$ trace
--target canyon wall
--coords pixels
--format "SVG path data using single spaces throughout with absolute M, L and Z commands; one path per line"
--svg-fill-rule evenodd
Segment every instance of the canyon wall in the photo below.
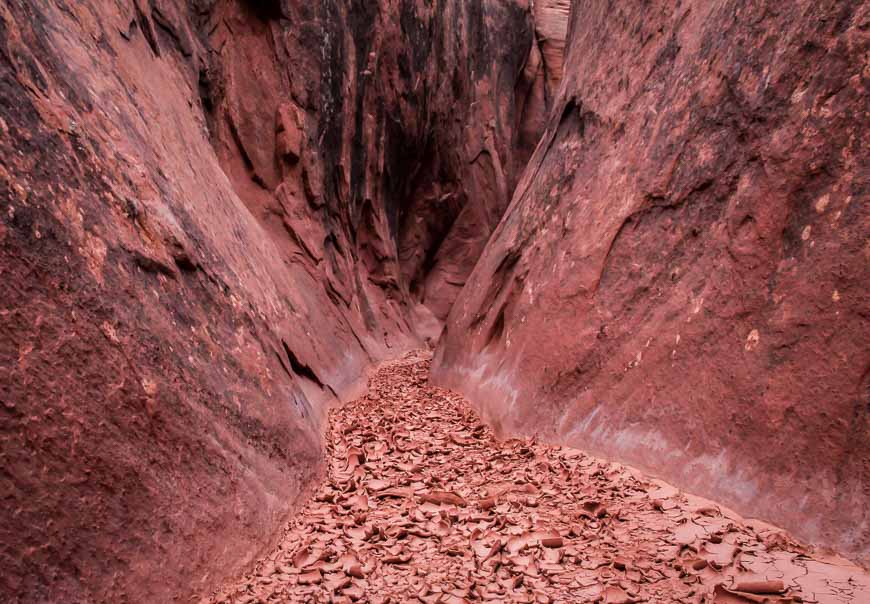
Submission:
M 358 394 L 371 365 L 432 340 L 448 320 L 435 360 L 435 380 L 467 394 L 502 433 L 533 433 L 637 464 L 693 490 L 786 525 L 802 536 L 867 558 L 870 486 L 868 307 L 867 117 L 868 8 L 857 1 L 788 4 L 654 0 L 634 7 L 601 0 L 323 0 L 0 0 L 0 492 L 3 498 L 0 593 L 8 601 L 171 601 L 204 593 L 265 550 L 321 470 L 321 425 L 327 406 Z
M 207 591 L 268 547 L 300 497 L 321 472 L 320 425 L 328 404 L 357 394 L 369 367 L 433 336 L 501 214 L 549 113 L 544 83 L 553 79 L 540 57 L 530 6 L 515 1 L 326 0 L 322 2 L 214 0 L 1 0 L 0 15 L 0 448 L 2 503 L 0 592 L 8 602 L 167 601 Z
M 636 465 L 690 490 L 783 525 L 801 537 L 870 561 L 870 297 L 868 184 L 870 8 L 864 1 L 656 1 L 640 3 L 580 0 L 573 2 L 562 79 L 543 138 L 520 180 L 512 202 L 452 310 L 434 361 L 434 382 L 463 392 L 503 434 L 535 434 Z

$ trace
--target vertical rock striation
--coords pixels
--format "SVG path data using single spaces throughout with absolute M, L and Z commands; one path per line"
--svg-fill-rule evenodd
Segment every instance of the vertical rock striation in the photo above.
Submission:
M 564 75 L 543 139 L 522 176 L 512 202 L 452 310 L 434 364 L 436 383 L 461 390 L 505 433 L 538 433 L 549 439 L 597 451 L 655 472 L 685 487 L 784 525 L 800 536 L 866 559 L 870 540 L 870 424 L 868 292 L 868 109 L 868 4 L 861 2 L 655 2 L 633 5 L 587 0 L 574 3 L 567 38 Z
M 519 172 L 531 152 L 548 99 L 531 94 L 540 66 L 528 60 L 536 38 L 529 6 L 511 1 L 325 0 L 321 2 L 230 0 L 38 1 L 2 0 L 0 4 L 0 393 L 0 449 L 3 508 L 0 591 L 6 601 L 167 601 L 205 591 L 270 546 L 269 540 L 321 469 L 320 422 L 327 404 L 356 394 L 371 363 L 412 347 L 435 332 L 509 199 Z
M 0 594 L 11 601 L 166 601 L 201 594 L 258 556 L 322 470 L 321 422 L 328 405 L 357 395 L 372 364 L 433 339 L 449 316 L 434 368 L 437 380 L 466 392 L 502 432 L 534 432 L 643 466 L 697 491 L 758 512 L 813 540 L 867 556 L 870 485 L 867 264 L 867 6 L 857 1 L 788 4 L 657 0 L 635 7 L 593 0 L 321 0 L 0 0 L 0 484 L 3 502 Z

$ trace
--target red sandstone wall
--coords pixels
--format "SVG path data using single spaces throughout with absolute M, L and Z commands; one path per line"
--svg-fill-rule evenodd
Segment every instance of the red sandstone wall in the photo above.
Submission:
M 510 206 L 452 310 L 434 362 L 435 382 L 464 392 L 503 433 L 533 433 L 638 465 L 696 492 L 784 525 L 800 536 L 867 560 L 870 546 L 870 347 L 868 168 L 868 5 L 859 1 L 744 2 L 735 0 L 635 3 L 583 0 L 573 3 L 562 84 L 543 139 L 525 171 Z
M 0 1 L 0 323 L 1 593 L 7 602 L 164 601 L 206 591 L 262 551 L 320 470 L 320 420 L 328 403 L 354 394 L 371 363 L 420 344 L 423 335 L 437 333 L 437 323 L 420 300 L 444 314 L 456 291 L 444 291 L 432 268 L 464 278 L 509 198 L 519 128 L 534 139 L 534 125 L 525 124 L 526 58 L 533 43 L 531 15 L 525 5 L 493 1 L 259 2 L 234 0 Z

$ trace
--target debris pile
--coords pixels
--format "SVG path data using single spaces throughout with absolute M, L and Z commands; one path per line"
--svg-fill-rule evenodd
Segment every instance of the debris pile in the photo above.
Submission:
M 304 602 L 422 602 L 427 604 L 473 602 L 600 602 L 608 604 L 647 602 L 773 603 L 870 601 L 870 577 L 844 561 L 822 561 L 810 558 L 808 550 L 774 527 L 745 520 L 711 502 L 685 494 L 622 465 L 602 461 L 577 450 L 518 439 L 499 441 L 458 394 L 427 385 L 429 361 L 417 354 L 386 364 L 370 379 L 368 395 L 331 412 L 327 437 L 329 466 L 327 478 L 306 507 L 293 519 L 278 549 L 261 561 L 252 574 L 208 600 L 215 603 Z

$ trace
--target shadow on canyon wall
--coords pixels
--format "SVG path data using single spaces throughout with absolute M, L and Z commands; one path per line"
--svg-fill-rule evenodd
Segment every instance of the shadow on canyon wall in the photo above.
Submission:
M 867 167 L 867 6 L 859 2 L 650 2 L 631 8 L 600 0 L 376 0 L 270 0 L 0 0 L 0 452 L 3 460 L 2 593 L 32 601 L 160 601 L 204 592 L 266 550 L 322 471 L 321 423 L 328 406 L 358 395 L 373 364 L 438 339 L 435 380 L 465 393 L 501 433 L 532 433 L 605 453 L 785 525 L 801 536 L 866 558 L 870 447 L 868 433 Z

